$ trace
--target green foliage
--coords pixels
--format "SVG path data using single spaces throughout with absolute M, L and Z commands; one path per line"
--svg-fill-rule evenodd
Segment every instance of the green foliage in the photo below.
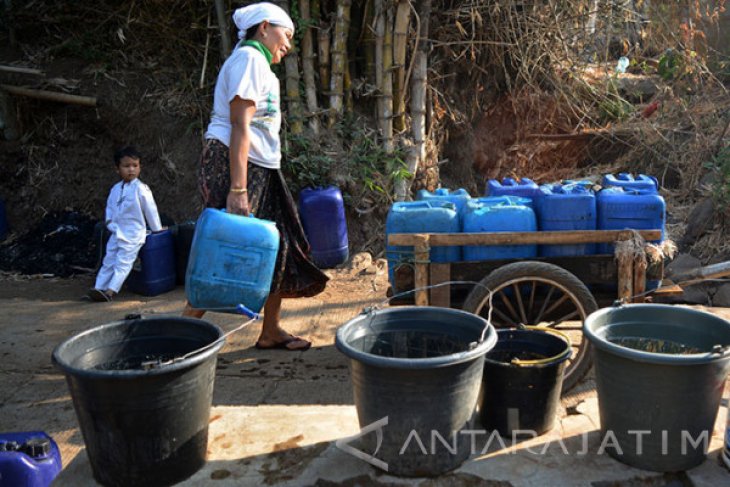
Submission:
M 600 94 L 598 98 L 598 108 L 601 119 L 604 123 L 622 121 L 627 119 L 635 112 L 636 108 L 628 101 L 620 95 L 615 77 L 609 80 L 606 89 L 606 93 Z
M 331 156 L 323 151 L 322 148 L 314 144 L 312 140 L 303 135 L 288 134 L 288 145 L 285 151 L 287 162 L 286 170 L 291 176 L 293 180 L 293 185 L 297 190 L 306 187 L 326 186 L 330 183 L 330 179 L 329 175 L 335 161 Z
M 411 177 L 404 160 L 405 155 L 403 150 L 399 148 L 389 153 L 382 148 L 373 130 L 368 128 L 359 120 L 347 117 L 334 127 L 334 132 L 329 135 L 332 140 L 327 140 L 326 147 L 308 136 L 289 134 L 286 152 L 286 169 L 293 187 L 299 189 L 306 187 L 326 186 L 344 178 L 348 183 L 341 189 L 345 198 L 358 203 L 366 198 L 370 203 L 386 207 L 391 202 L 395 186 L 398 182 Z
M 674 79 L 680 74 L 682 67 L 682 59 L 679 54 L 671 49 L 668 49 L 659 59 L 658 70 L 658 74 L 666 81 Z
M 711 189 L 713 198 L 719 208 L 730 209 L 730 146 L 724 148 L 710 161 L 705 164 L 705 167 L 716 173 L 716 178 Z

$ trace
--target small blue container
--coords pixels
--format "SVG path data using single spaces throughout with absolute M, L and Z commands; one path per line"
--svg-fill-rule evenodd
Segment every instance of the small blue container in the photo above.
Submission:
M 126 282 L 128 289 L 135 293 L 147 296 L 155 296 L 169 291 L 175 288 L 176 283 L 175 250 L 173 236 L 168 229 L 161 232 L 148 234 L 145 243 L 140 250 L 138 258 L 141 263 L 141 268 L 132 270 Z
M 221 210 L 207 208 L 202 213 L 197 223 L 190 254 L 186 277 L 186 294 L 191 305 L 196 308 L 233 313 L 237 313 L 236 306 L 241 303 L 254 312 L 260 312 L 269 294 L 279 247 L 279 233 L 274 223 L 269 221 L 229 214 Z
M 666 210 L 664 198 L 652 190 L 644 191 L 627 191 L 620 188 L 609 188 L 601 191 L 597 194 L 598 230 L 616 230 L 631 229 L 642 230 L 661 229 L 663 241 L 665 233 L 665 216 Z M 599 244 L 598 252 L 602 254 L 613 254 L 615 245 L 611 244 Z M 651 243 L 661 243 L 660 239 Z
M 57 445 L 53 439 L 44 432 L 36 431 L 29 432 L 0 433 L 0 485 L 4 487 L 49 487 L 62 468 L 61 456 Z
M 413 202 L 398 202 L 393 204 L 386 219 L 386 242 L 390 234 L 399 233 L 460 233 L 460 222 L 454 203 L 435 201 L 415 201 Z M 414 258 L 412 246 L 398 246 L 386 245 L 386 257 L 388 261 L 388 271 L 391 284 L 396 292 L 394 273 L 397 266 L 411 264 Z M 441 247 L 433 247 L 430 252 L 431 262 L 456 262 L 461 260 L 461 246 L 443 246 Z
M 347 261 L 349 254 L 349 245 L 343 198 L 339 189 L 333 185 L 325 188 L 306 188 L 301 191 L 299 198 L 300 215 L 304 229 L 311 247 L 311 254 L 314 261 L 320 268 L 332 268 Z
M 518 202 L 527 200 L 526 198 L 504 197 L 488 197 L 474 200 L 466 205 L 462 219 L 462 228 L 464 233 L 498 232 L 533 232 L 537 230 L 536 217 L 532 208 Z M 494 246 L 464 246 L 462 250 L 464 260 L 469 261 L 529 258 L 537 256 L 537 245 L 512 245 Z
M 6 213 L 6 209 L 4 201 L 0 198 L 0 241 L 4 240 L 7 236 L 9 228 Z
M 662 196 L 658 195 L 655 190 L 637 191 L 625 190 L 617 187 L 602 190 L 597 194 L 598 230 L 620 230 L 627 229 L 646 230 L 661 229 L 661 239 L 650 243 L 660 243 L 664 240 L 665 232 L 666 211 L 665 202 Z M 598 253 L 605 254 L 614 254 L 615 244 L 598 244 Z M 662 281 L 649 279 L 646 283 L 646 290 L 656 289 Z
M 620 173 L 616 175 L 611 174 L 603 176 L 602 185 L 604 188 L 613 187 L 619 187 L 628 190 L 638 190 L 658 192 L 659 185 L 658 181 L 655 177 L 642 174 L 635 176 L 629 173 Z
M 584 184 L 553 184 L 540 186 L 542 195 L 537 201 L 538 227 L 543 231 L 597 230 L 597 215 L 595 194 L 590 187 Z M 581 244 L 577 245 L 540 245 L 539 250 L 540 256 L 549 257 L 590 255 L 595 253 L 595 244 Z
M 537 184 L 529 178 L 522 178 L 518 181 L 512 178 L 503 178 L 501 183 L 497 180 L 491 179 L 487 181 L 485 196 L 514 196 L 535 199 L 541 196 L 540 190 Z
M 457 212 L 461 213 L 465 205 L 471 198 L 468 192 L 462 188 L 451 191 L 446 188 L 438 188 L 432 193 L 424 189 L 417 191 L 416 200 L 423 201 L 444 201 L 453 203 L 456 207 Z

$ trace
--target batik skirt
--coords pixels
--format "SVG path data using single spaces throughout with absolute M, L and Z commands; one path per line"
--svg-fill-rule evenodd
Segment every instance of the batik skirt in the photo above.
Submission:
M 280 169 L 264 168 L 249 161 L 247 169 L 247 191 L 250 212 L 257 218 L 275 222 L 280 235 L 280 245 L 270 292 L 277 293 L 284 298 L 309 297 L 316 295 L 324 290 L 328 278 L 310 259 L 310 247 L 304 232 L 294 201 Z M 230 187 L 230 169 L 229 148 L 218 140 L 207 139 L 201 156 L 199 184 L 204 207 L 222 209 L 226 208 L 226 202 Z

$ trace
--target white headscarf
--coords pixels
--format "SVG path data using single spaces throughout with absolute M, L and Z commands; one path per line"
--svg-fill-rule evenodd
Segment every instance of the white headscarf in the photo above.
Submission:
M 259 24 L 265 20 L 272 24 L 290 29 L 294 33 L 294 25 L 288 14 L 281 8 L 273 4 L 266 2 L 261 2 L 237 9 L 233 15 L 233 21 L 239 30 L 238 35 L 239 40 L 244 38 L 248 29 Z

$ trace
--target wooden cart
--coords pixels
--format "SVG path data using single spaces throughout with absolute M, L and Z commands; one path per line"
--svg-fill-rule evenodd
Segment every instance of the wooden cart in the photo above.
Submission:
M 592 255 L 569 257 L 538 257 L 527 260 L 501 260 L 436 263 L 430 261 L 430 249 L 437 246 L 498 245 L 524 245 L 529 244 L 562 245 L 597 243 L 617 243 L 635 238 L 637 233 L 646 241 L 661 240 L 661 230 L 626 231 L 598 230 L 549 232 L 390 234 L 388 245 L 413 247 L 413 258 L 394 269 L 394 296 L 391 304 L 408 304 L 456 307 L 487 317 L 490 309 L 489 290 L 493 292 L 491 322 L 496 328 L 521 325 L 554 327 L 570 335 L 574 353 L 566 368 L 563 391 L 567 391 L 583 377 L 591 366 L 589 344 L 582 334 L 582 324 L 586 317 L 600 306 L 609 305 L 618 298 L 628 302 L 643 302 L 646 298 L 645 281 L 661 281 L 663 277 L 663 261 L 648 264 L 643 252 L 618 258 L 613 255 Z M 652 295 L 682 293 L 681 288 L 665 281 Z

